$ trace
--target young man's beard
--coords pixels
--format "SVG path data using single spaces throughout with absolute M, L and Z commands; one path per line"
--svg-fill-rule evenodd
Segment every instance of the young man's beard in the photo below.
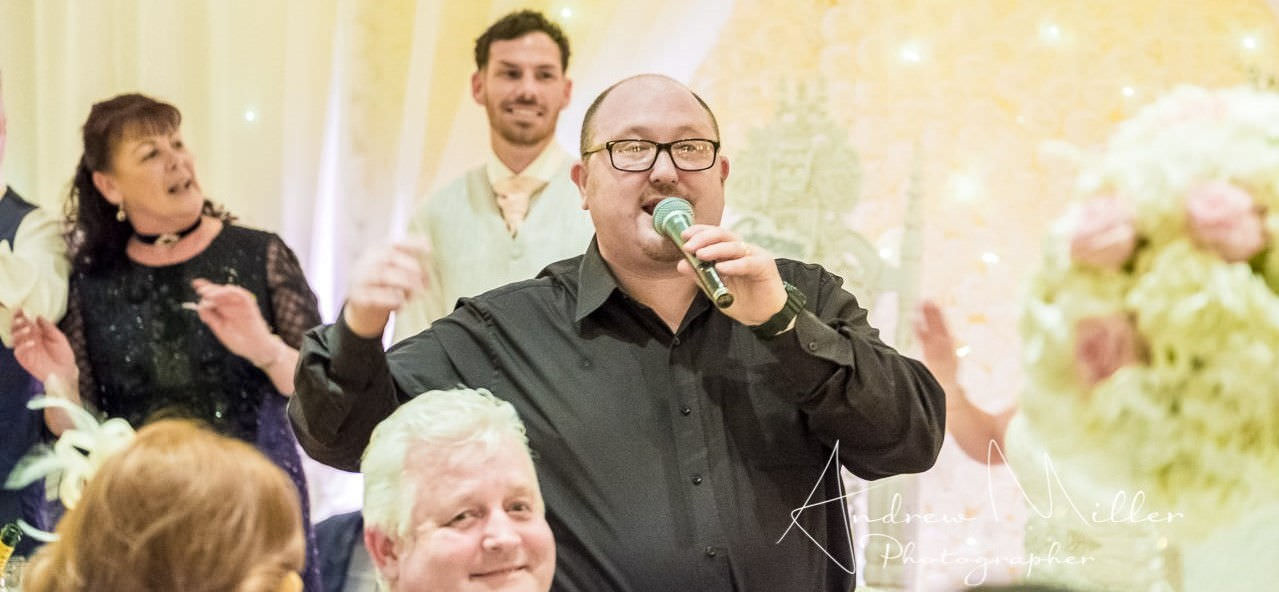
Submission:
M 554 134 L 558 118 L 552 114 L 544 127 L 535 123 L 525 126 L 500 119 L 490 114 L 490 124 L 506 142 L 519 146 L 535 146 Z

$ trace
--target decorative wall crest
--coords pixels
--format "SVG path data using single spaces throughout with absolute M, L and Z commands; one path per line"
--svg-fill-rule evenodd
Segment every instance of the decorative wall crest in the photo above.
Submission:
M 848 138 L 848 132 L 831 118 L 826 108 L 826 94 L 821 83 L 811 88 L 802 82 L 784 91 L 772 121 L 750 131 L 746 148 L 736 155 L 734 171 L 727 188 L 737 216 L 731 227 L 747 241 L 761 245 L 778 256 L 819 263 L 845 279 L 849 288 L 869 305 L 882 287 L 886 265 L 870 242 L 847 226 L 843 217 L 854 209 L 860 199 L 861 163 Z

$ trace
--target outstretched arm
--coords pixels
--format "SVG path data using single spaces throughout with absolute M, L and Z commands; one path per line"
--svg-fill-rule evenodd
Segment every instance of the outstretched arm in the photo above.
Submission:
M 390 315 L 424 287 L 418 257 L 424 247 L 411 241 L 379 249 L 366 255 L 357 266 L 344 308 L 336 323 L 311 329 L 303 338 L 295 381 L 296 392 L 289 404 L 289 414 L 301 446 L 315 459 L 340 469 L 356 471 L 364 448 L 374 426 L 398 407 L 403 396 L 393 379 L 380 341 Z M 408 341 L 432 339 L 429 335 L 417 335 Z
M 961 449 L 967 456 L 979 462 L 996 464 L 1003 463 L 1003 454 L 989 454 L 990 444 L 995 443 L 1003 450 L 1005 429 L 1016 410 L 1015 405 L 994 415 L 972 404 L 958 380 L 959 359 L 957 355 L 955 342 L 941 310 L 933 301 L 923 301 L 913 327 L 922 348 L 923 361 L 940 383 L 946 394 L 947 427 Z

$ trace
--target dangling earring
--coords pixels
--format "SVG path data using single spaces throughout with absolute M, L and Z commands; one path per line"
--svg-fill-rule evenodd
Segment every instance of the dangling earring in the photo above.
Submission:
M 127 216 L 122 206 L 119 206 L 115 217 L 117 221 L 122 222 L 126 221 Z

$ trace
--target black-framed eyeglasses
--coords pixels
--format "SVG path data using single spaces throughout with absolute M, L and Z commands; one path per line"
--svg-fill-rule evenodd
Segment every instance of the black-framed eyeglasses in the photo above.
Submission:
M 583 152 L 583 157 L 605 149 L 609 155 L 611 165 L 618 170 L 630 172 L 641 172 L 649 170 L 655 163 L 658 156 L 662 151 L 666 151 L 677 169 L 688 172 L 702 171 L 710 168 L 714 165 L 720 145 L 718 141 L 698 138 L 661 143 L 638 139 L 620 139 L 607 142 L 603 145 Z

